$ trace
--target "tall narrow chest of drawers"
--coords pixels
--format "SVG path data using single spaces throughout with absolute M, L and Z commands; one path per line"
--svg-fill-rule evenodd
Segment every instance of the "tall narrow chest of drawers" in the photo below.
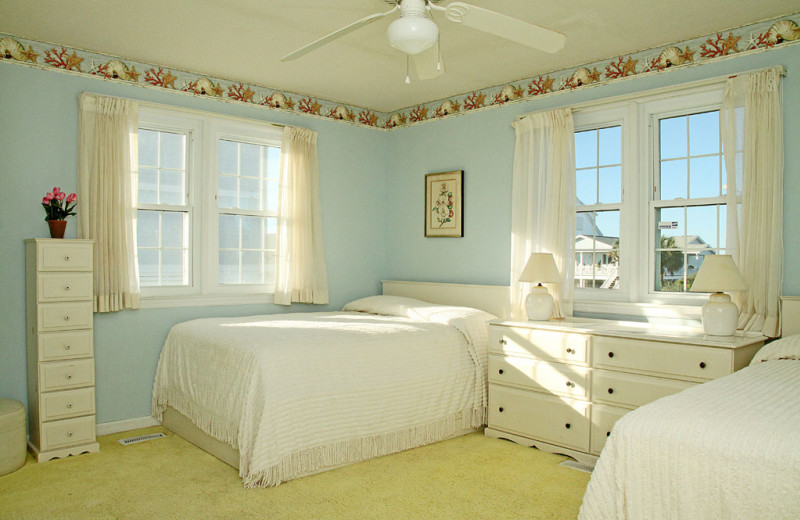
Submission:
M 93 333 L 93 240 L 26 239 L 26 284 L 28 383 L 28 399 L 30 419 L 30 431 L 29 448 L 40 462 L 71 455 L 100 451 L 96 441 Z
M 660 329 L 640 323 L 575 318 L 558 322 L 522 322 L 496 321 L 490 323 L 488 375 L 489 383 L 489 406 L 487 436 L 504 438 L 547 451 L 568 455 L 583 463 L 593 463 L 599 455 L 615 422 L 631 410 L 655 400 L 707 381 L 727 375 L 746 366 L 765 341 L 761 336 L 712 337 L 704 335 L 702 330 L 674 328 Z

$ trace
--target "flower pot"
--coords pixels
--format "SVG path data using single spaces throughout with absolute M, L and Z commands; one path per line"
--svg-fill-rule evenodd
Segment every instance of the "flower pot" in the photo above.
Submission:
M 63 239 L 67 222 L 66 220 L 49 220 L 48 222 L 50 230 L 50 234 L 51 238 L 58 239 Z

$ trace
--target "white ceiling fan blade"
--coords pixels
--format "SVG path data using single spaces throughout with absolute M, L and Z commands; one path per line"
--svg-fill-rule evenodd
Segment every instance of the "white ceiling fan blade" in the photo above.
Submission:
M 399 5 L 391 10 L 383 13 L 378 13 L 368 16 L 350 24 L 311 43 L 281 58 L 280 61 L 290 61 L 299 58 L 312 51 L 332 41 L 380 19 L 396 11 L 399 7 Z
M 444 61 L 439 59 L 439 52 L 438 45 L 437 45 L 419 54 L 410 56 L 412 62 L 416 71 L 417 78 L 421 80 L 426 80 L 433 79 L 445 73 Z
M 463 24 L 481 31 L 496 35 L 509 40 L 550 53 L 555 53 L 564 47 L 567 37 L 563 34 L 546 28 L 531 24 L 509 16 L 461 2 L 452 2 L 445 7 L 446 15 L 448 19 L 454 22 Z

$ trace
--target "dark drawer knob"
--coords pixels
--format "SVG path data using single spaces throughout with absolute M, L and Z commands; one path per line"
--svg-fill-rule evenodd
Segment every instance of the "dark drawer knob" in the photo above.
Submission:
M 64 346 L 65 350 L 69 350 L 71 349 L 71 345 L 68 344 Z
M 505 373 L 504 372 L 504 371 L 503 369 L 499 369 L 498 373 L 501 374 Z
M 506 345 L 507 343 L 508 342 L 504 339 L 502 337 L 499 341 L 499 344 L 502 345 Z
M 700 368 L 703 369 L 706 367 L 706 363 L 705 362 L 701 362 L 699 365 Z
M 609 437 L 611 432 L 609 430 L 606 434 L 607 437 Z
M 574 382 L 568 381 L 566 382 L 566 386 L 570 388 L 574 388 L 575 386 Z
M 575 350 L 571 348 L 567 348 L 566 351 L 569 354 L 574 354 L 575 352 Z
M 499 413 L 500 411 L 501 413 L 505 410 L 504 409 L 503 407 L 499 407 L 498 411 L 499 409 Z
M 613 358 L 614 357 L 614 353 L 613 352 L 609 352 L 608 355 L 609 358 Z
M 608 392 L 609 394 L 613 394 L 614 393 L 614 389 L 612 388 L 608 388 Z
M 571 424 L 570 423 L 566 423 L 565 426 L 566 429 L 570 429 L 571 428 Z

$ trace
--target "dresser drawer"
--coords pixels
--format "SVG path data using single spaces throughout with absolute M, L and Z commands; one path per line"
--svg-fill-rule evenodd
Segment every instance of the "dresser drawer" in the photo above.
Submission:
M 81 359 L 79 360 L 58 362 L 44 363 L 39 363 L 39 391 L 44 392 L 89 386 L 94 384 L 94 359 Z
M 593 405 L 591 413 L 592 420 L 591 431 L 591 454 L 600 455 L 614 424 L 623 416 L 631 410 L 609 406 L 599 405 Z
M 92 296 L 92 287 L 93 281 L 91 272 L 82 273 L 74 272 L 76 273 L 40 273 L 37 278 L 37 293 L 39 302 L 86 300 L 91 300 Z
M 545 330 L 537 330 L 520 327 L 490 326 L 490 350 L 505 354 L 529 357 L 550 361 L 577 363 L 585 365 L 589 363 L 589 349 L 592 337 L 584 334 Z
M 79 243 L 64 240 L 66 241 L 53 241 L 43 242 L 38 244 L 38 259 L 37 266 L 39 271 L 91 271 L 93 267 L 93 247 L 92 243 Z
M 49 422 L 42 424 L 41 435 L 40 439 L 42 443 L 40 447 L 42 451 L 75 445 L 89 443 L 95 441 L 95 415 Z
M 75 390 L 68 390 L 62 391 L 41 393 L 41 402 L 40 415 L 42 421 L 47 421 L 87 415 L 93 415 L 95 412 L 95 394 L 94 387 L 88 387 Z
M 93 334 L 92 330 L 71 331 L 63 332 L 41 333 L 38 336 L 39 354 L 39 361 L 50 361 L 89 357 L 93 356 Z
M 38 319 L 39 331 L 47 331 L 77 329 L 92 328 L 93 322 L 93 305 L 91 301 L 86 302 L 66 303 L 52 303 L 40 304 L 38 307 Z
M 488 376 L 490 382 L 501 384 L 517 385 L 532 389 L 540 392 L 551 393 L 584 399 L 588 397 L 590 377 L 590 369 L 586 367 L 556 363 L 541 362 L 527 358 L 507 356 L 489 355 Z
M 621 338 L 596 336 L 593 343 L 593 361 L 595 367 L 620 368 L 658 374 L 668 374 L 698 380 L 708 380 L 730 374 L 733 370 L 732 353 L 727 349 L 687 345 Z
M 677 393 L 685 389 L 696 385 L 697 383 L 671 379 L 622 373 L 603 370 L 595 370 L 593 374 L 592 387 L 593 401 L 616 405 L 634 407 L 638 407 L 663 397 Z
M 589 414 L 590 406 L 587 402 L 548 395 L 490 384 L 488 425 L 492 428 L 586 452 L 589 448 L 590 428 Z

